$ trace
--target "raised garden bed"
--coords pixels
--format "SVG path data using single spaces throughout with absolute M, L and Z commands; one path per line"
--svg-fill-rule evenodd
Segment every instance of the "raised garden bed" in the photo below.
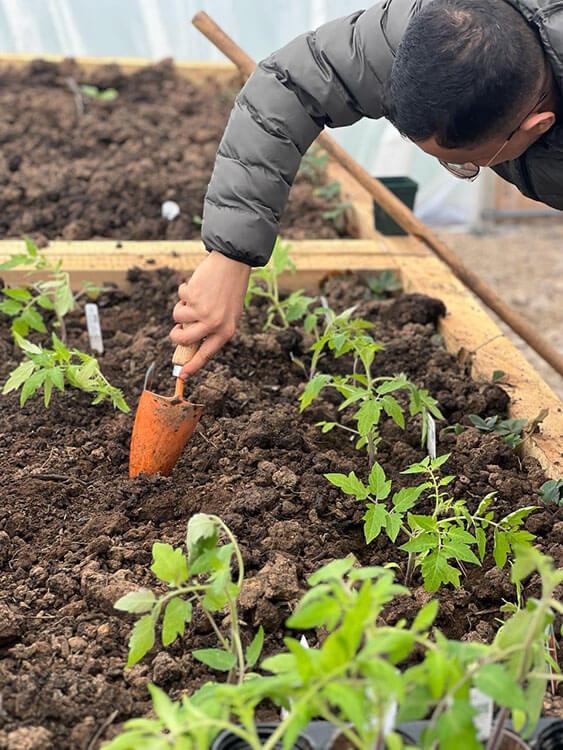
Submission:
M 232 69 L 201 68 L 164 62 L 153 66 L 110 65 L 38 60 L 27 62 L 19 56 L 0 58 L 0 141 L 3 147 L 0 168 L 0 238 L 31 236 L 40 241 L 56 239 L 79 240 L 107 237 L 134 240 L 171 240 L 197 238 L 199 234 L 204 195 L 211 175 L 216 151 L 240 83 Z M 312 154 L 296 180 L 281 227 L 283 233 L 292 238 L 352 236 L 353 227 L 348 220 L 344 196 L 324 187 L 331 179 L 322 158 Z M 178 217 L 170 221 L 161 216 L 161 205 L 166 201 L 175 201 L 181 209 Z M 109 91 L 115 98 L 97 99 Z
M 180 544 L 188 516 L 199 511 L 218 513 L 239 537 L 250 581 L 242 597 L 243 620 L 250 627 L 265 626 L 267 652 L 280 645 L 284 620 L 303 588 L 305 577 L 327 560 L 353 552 L 362 564 L 403 563 L 398 551 L 382 539 L 366 547 L 362 533 L 363 506 L 330 486 L 323 476 L 326 472 L 366 472 L 366 458 L 338 434 L 321 435 L 314 423 L 334 416 L 334 404 L 324 399 L 300 416 L 297 401 L 304 377 L 289 355 L 302 356 L 302 335 L 296 330 L 262 333 L 263 309 L 251 308 L 233 342 L 191 385 L 191 397 L 206 404 L 207 414 L 171 479 L 126 478 L 132 416 L 115 413 L 108 407 L 91 407 L 87 395 L 57 395 L 48 411 L 35 399 L 20 410 L 16 397 L 4 398 L 0 449 L 5 467 L 0 515 L 0 545 L 3 573 L 0 681 L 4 687 L 1 742 L 26 727 L 49 747 L 86 749 L 99 728 L 112 717 L 99 739 L 110 737 L 121 720 L 148 710 L 146 684 L 151 679 L 172 692 L 198 685 L 211 674 L 189 656 L 189 648 L 214 645 L 207 621 L 197 615 L 187 641 L 150 654 L 141 664 L 123 673 L 131 622 L 113 613 L 112 604 L 132 585 L 151 585 L 150 550 L 154 540 Z M 371 300 L 365 281 L 356 276 L 330 279 L 323 290 L 336 311 L 359 301 L 359 312 L 374 323 L 375 336 L 387 345 L 377 358 L 376 373 L 402 372 L 436 396 L 448 424 L 466 421 L 470 412 L 484 417 L 507 413 L 509 398 L 501 386 L 473 381 L 436 335 L 443 303 L 417 294 L 381 301 Z M 169 387 L 169 316 L 178 280 L 171 271 L 129 274 L 130 290 L 107 293 L 99 301 L 107 351 L 101 360 L 105 374 L 123 389 L 132 405 L 139 394 L 147 364 L 158 361 L 157 391 Z M 498 438 L 470 428 L 460 435 L 439 430 L 439 452 L 452 452 L 447 471 L 457 475 L 453 492 L 473 499 L 497 491 L 499 513 L 537 503 L 537 491 L 546 477 L 535 458 L 522 458 Z M 488 556 L 482 569 L 473 569 L 458 589 L 441 589 L 439 625 L 449 637 L 491 638 L 503 599 L 513 599 L 513 587 Z M 406 465 L 424 456 L 417 427 L 403 431 L 386 421 L 377 457 L 395 482 Z M 539 546 L 561 564 L 563 529 L 561 511 L 548 507 L 531 516 L 526 527 L 538 536 Z M 411 615 L 429 598 L 415 578 L 414 595 L 388 614 L 390 620 Z M 2 379 L 18 360 L 3 320 Z M 87 349 L 84 320 L 77 314 L 67 322 L 70 341 Z M 559 700 L 549 698 L 547 711 L 563 714 Z
M 249 578 L 240 598 L 245 642 L 260 623 L 266 631 L 265 653 L 280 648 L 284 621 L 305 589 L 305 578 L 324 562 L 353 553 L 362 565 L 397 562 L 404 575 L 405 556 L 382 536 L 366 547 L 362 529 L 363 504 L 333 488 L 323 474 L 354 471 L 363 478 L 368 470 L 366 457 L 336 431 L 323 435 L 314 422 L 335 418 L 335 400 L 325 396 L 300 415 L 297 400 L 305 378 L 291 357 L 306 358 L 300 329 L 263 333 L 264 308 L 252 306 L 232 343 L 191 383 L 191 397 L 206 404 L 207 413 L 171 479 L 126 477 L 132 416 L 113 412 L 109 406 L 92 407 L 86 394 L 56 394 L 48 411 L 37 398 L 20 409 L 13 394 L 3 400 L 0 446 L 5 467 L 0 506 L 0 563 L 4 581 L 0 601 L 0 683 L 3 687 L 0 720 L 0 746 L 91 750 L 115 734 L 122 720 L 148 711 L 147 682 L 153 680 L 174 696 L 198 686 L 213 674 L 190 655 L 191 649 L 216 646 L 208 621 L 199 612 L 185 639 L 167 649 L 153 650 L 138 666 L 123 672 L 132 619 L 117 615 L 112 606 L 123 593 L 139 585 L 152 586 L 151 546 L 156 540 L 181 545 L 188 516 L 201 511 L 219 514 L 239 538 Z M 387 348 L 377 354 L 375 373 L 389 375 L 401 370 L 437 399 L 446 419 L 438 425 L 438 453 L 452 452 L 447 471 L 456 475 L 451 493 L 467 498 L 471 510 L 487 492 L 496 491 L 495 509 L 504 514 L 538 502 L 538 490 L 546 478 L 562 476 L 563 410 L 559 400 L 446 268 L 413 238 L 383 239 L 372 230 L 370 199 L 331 165 L 327 179 L 341 181 L 344 199 L 353 201 L 346 230 L 370 240 L 299 242 L 291 248 L 298 272 L 281 280 L 287 288 L 322 287 L 335 311 L 356 303 Z M 155 390 L 170 390 L 168 330 L 178 277 L 189 275 L 204 254 L 200 243 L 175 240 L 132 242 L 131 226 L 115 230 L 116 241 L 51 242 L 45 252 L 50 259 L 60 258 L 74 285 L 86 280 L 119 284 L 99 300 L 106 350 L 100 361 L 104 372 L 134 407 L 149 362 L 159 362 Z M 507 573 L 495 567 L 489 552 L 481 569 L 470 565 L 459 589 L 441 588 L 438 624 L 449 637 L 489 641 L 497 628 L 502 603 L 515 597 Z M 397 486 L 409 481 L 399 472 L 424 456 L 418 417 L 403 431 L 388 420 L 383 424 L 378 459 Z M 546 408 L 538 428 L 515 452 L 497 436 L 470 427 L 469 414 L 534 420 Z M 554 505 L 540 508 L 525 522 L 541 549 L 562 565 L 563 512 Z M 233 78 L 230 66 L 178 65 L 178 74 L 217 90 Z M 407 294 L 379 301 L 370 298 L 365 274 L 394 270 Z M 412 598 L 400 600 L 385 614 L 389 622 L 412 616 L 430 597 L 415 573 Z M 147 71 L 141 63 L 122 62 L 121 71 L 138 74 L 142 85 L 154 92 L 154 80 L 169 82 L 169 69 Z M 0 339 L 3 381 L 22 356 L 14 348 L 5 318 Z M 84 318 L 76 313 L 67 320 L 69 342 L 87 350 Z M 99 61 L 80 61 L 87 78 L 105 88 Z M 544 705 L 547 715 L 563 716 L 560 696 L 548 696 Z M 20 240 L 0 244 L 0 262 L 21 249 Z M 22 277 L 20 270 L 1 272 L 9 284 Z M 41 64 L 35 72 L 52 79 L 54 69 Z M 504 372 L 501 386 L 491 383 L 495 370 Z M 467 428 L 460 434 L 446 428 L 461 422 Z M 114 102 L 94 102 L 94 107 L 114 106 Z M 524 594 L 538 593 L 533 581 Z M 178 236 L 193 236 L 186 227 Z

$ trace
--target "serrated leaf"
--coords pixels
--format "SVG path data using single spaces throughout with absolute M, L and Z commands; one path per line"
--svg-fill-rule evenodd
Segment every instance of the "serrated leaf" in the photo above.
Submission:
M 131 667 L 139 661 L 151 650 L 154 645 L 155 640 L 154 621 L 151 615 L 145 615 L 136 622 L 133 628 L 129 641 L 129 651 L 127 667 Z
M 38 389 L 42 386 L 47 376 L 48 371 L 44 369 L 40 369 L 35 371 L 27 380 L 23 385 L 20 396 L 20 405 L 23 406 L 31 396 L 35 394 Z
M 358 478 L 353 471 L 347 475 L 335 473 L 325 474 L 325 478 L 332 484 L 342 490 L 345 494 L 353 496 L 359 500 L 363 500 L 367 498 L 369 494 L 369 490 Z
M 510 545 L 507 533 L 495 529 L 494 536 L 493 556 L 498 567 L 502 569 L 506 563 L 507 557 L 510 550 Z
M 197 659 L 197 660 L 218 671 L 228 672 L 235 666 L 236 658 L 233 653 L 218 649 L 214 649 L 200 649 L 192 651 L 192 656 Z
M 460 585 L 460 572 L 448 563 L 446 555 L 439 550 L 433 550 L 422 560 L 421 567 L 421 571 L 424 582 L 424 588 L 430 592 L 435 592 L 444 584 L 450 583 L 457 587 Z
M 152 548 L 153 562 L 151 569 L 156 576 L 161 580 L 173 585 L 179 585 L 188 579 L 187 561 L 181 549 L 177 548 L 173 548 L 170 544 L 155 542 Z
M 308 584 L 315 587 L 324 582 L 330 581 L 339 580 L 351 570 L 354 564 L 353 556 L 349 556 L 345 558 L 334 560 L 315 571 L 307 580 Z
M 263 648 L 264 638 L 264 630 L 262 626 L 260 626 L 251 643 L 246 650 L 246 662 L 249 667 L 253 667 L 257 663 Z
M 367 544 L 370 544 L 374 539 L 378 537 L 383 527 L 385 527 L 388 513 L 384 506 L 380 504 L 369 504 L 367 507 L 367 511 L 363 517 L 364 523 L 364 533 Z
M 357 421 L 357 425 L 358 431 L 361 437 L 366 437 L 379 422 L 381 411 L 381 407 L 380 403 L 371 399 L 364 402 L 356 413 L 355 418 Z
M 371 470 L 369 477 L 368 484 L 370 492 L 380 501 L 385 499 L 389 496 L 391 489 L 391 481 L 386 479 L 385 472 L 379 463 L 375 463 Z
M 121 611 L 140 614 L 151 611 L 156 601 L 154 594 L 151 590 L 145 589 L 131 592 L 123 596 L 114 603 L 114 608 Z
M 414 506 L 423 492 L 427 489 L 428 485 L 427 484 L 423 484 L 416 487 L 409 487 L 400 489 L 398 492 L 394 493 L 392 500 L 396 512 L 400 513 L 404 513 Z
M 21 318 L 31 329 L 42 333 L 46 333 L 47 331 L 42 317 L 38 311 L 31 307 L 30 307 L 22 313 Z
M 27 340 L 17 333 L 13 336 L 19 348 L 26 352 L 30 354 L 42 354 L 42 349 L 38 346 Z
M 401 529 L 402 523 L 402 518 L 396 511 L 388 512 L 386 519 L 385 524 L 386 531 L 389 538 L 393 543 L 395 542 Z
M 34 362 L 30 360 L 26 360 L 18 365 L 11 373 L 3 388 L 3 394 L 6 394 L 14 390 L 16 390 L 25 382 L 26 382 L 33 372 L 35 368 Z
M 183 636 L 185 631 L 185 624 L 191 621 L 192 615 L 192 606 L 191 602 L 184 600 L 179 597 L 176 597 L 168 602 L 164 614 L 162 632 L 162 642 L 164 646 L 170 645 L 179 636 Z
M 168 730 L 175 733 L 180 731 L 182 727 L 182 723 L 180 719 L 181 711 L 181 705 L 175 703 L 167 696 L 165 692 L 153 684 L 149 684 L 148 688 L 152 699 L 152 705 L 157 716 L 164 724 Z
M 387 395 L 382 398 L 381 402 L 385 412 L 400 428 L 405 429 L 405 420 L 403 411 L 397 400 L 391 396 Z
M 479 556 L 482 562 L 484 558 L 486 550 L 486 536 L 485 531 L 480 527 L 475 528 L 475 534 Z
M 14 300 L 8 299 L 0 302 L 0 312 L 12 317 L 19 314 L 23 308 L 18 302 Z

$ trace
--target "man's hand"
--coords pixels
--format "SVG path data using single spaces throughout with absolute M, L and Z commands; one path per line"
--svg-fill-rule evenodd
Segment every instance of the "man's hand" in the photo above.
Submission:
M 192 344 L 204 340 L 194 358 L 182 368 L 180 378 L 192 375 L 207 363 L 215 354 L 234 334 L 241 315 L 251 269 L 248 265 L 228 258 L 213 250 L 197 268 L 187 283 L 181 284 L 178 292 L 180 300 L 176 305 L 173 312 L 174 319 L 177 324 L 171 331 L 170 337 L 174 344 Z

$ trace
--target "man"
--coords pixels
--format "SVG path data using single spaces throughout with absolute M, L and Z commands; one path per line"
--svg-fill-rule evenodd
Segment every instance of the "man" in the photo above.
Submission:
M 563 210 L 563 131 L 558 122 L 563 84 L 563 4 L 557 0 L 385 0 L 368 9 L 329 23 L 297 39 L 262 62 L 241 91 L 221 143 L 204 206 L 203 240 L 209 253 L 188 282 L 180 287 L 171 337 L 175 343 L 203 342 L 194 360 L 183 369 L 183 376 L 195 373 L 235 333 L 251 268 L 266 264 L 277 234 L 279 220 L 302 156 L 324 126 L 340 128 L 364 118 L 387 117 L 399 131 L 461 179 L 475 179 L 481 167 L 491 167 L 526 195 Z

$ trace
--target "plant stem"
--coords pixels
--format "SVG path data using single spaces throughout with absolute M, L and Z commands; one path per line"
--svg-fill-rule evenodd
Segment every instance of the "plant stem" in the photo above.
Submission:
M 408 585 L 410 581 L 416 565 L 416 553 L 410 552 L 408 554 L 407 569 L 405 575 L 405 585 Z

